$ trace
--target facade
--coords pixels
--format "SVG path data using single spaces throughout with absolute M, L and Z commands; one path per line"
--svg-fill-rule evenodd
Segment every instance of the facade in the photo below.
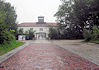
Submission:
M 21 29 L 23 29 L 24 33 L 29 30 L 31 30 L 36 31 L 34 32 L 35 36 L 36 39 L 43 38 L 48 38 L 49 30 L 50 27 L 57 27 L 57 23 L 45 22 L 44 21 L 44 17 L 43 16 L 39 16 L 38 18 L 38 22 L 28 22 L 22 23 L 18 25 L 18 30 Z

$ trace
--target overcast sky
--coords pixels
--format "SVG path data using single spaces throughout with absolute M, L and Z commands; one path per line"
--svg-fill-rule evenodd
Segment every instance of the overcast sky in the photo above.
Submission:
M 58 8 L 61 3 L 60 0 L 7 0 L 5 1 L 9 2 L 15 7 L 17 15 L 18 15 L 17 21 L 20 23 L 25 22 L 37 22 L 38 21 L 37 17 L 40 16 L 44 16 L 45 18 L 45 22 L 55 22 L 55 18 L 56 19 L 53 15 L 57 12 Z

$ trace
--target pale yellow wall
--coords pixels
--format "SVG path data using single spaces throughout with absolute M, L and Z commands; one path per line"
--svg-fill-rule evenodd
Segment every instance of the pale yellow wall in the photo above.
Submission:
M 20 28 L 23 28 L 24 33 L 29 30 L 31 29 L 29 28 L 34 28 L 32 29 L 36 32 L 35 33 L 43 32 L 47 34 L 48 36 L 49 32 L 49 27 L 18 27 L 18 31 Z M 40 31 L 40 28 L 43 28 L 43 31 Z

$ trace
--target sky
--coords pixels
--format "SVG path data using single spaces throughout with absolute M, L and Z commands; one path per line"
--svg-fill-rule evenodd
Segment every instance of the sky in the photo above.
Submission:
M 14 5 L 17 15 L 18 15 L 17 19 L 18 23 L 29 22 L 37 22 L 38 20 L 38 16 L 44 16 L 45 18 L 45 22 L 55 22 L 56 18 L 55 19 L 54 15 L 58 10 L 58 8 L 61 3 L 61 1 L 59 0 L 6 0 L 6 2 L 10 2 L 13 7 Z

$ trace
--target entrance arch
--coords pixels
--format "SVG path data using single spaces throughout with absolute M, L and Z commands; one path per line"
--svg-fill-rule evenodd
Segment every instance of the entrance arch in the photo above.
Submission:
M 46 33 L 42 32 L 38 32 L 40 33 L 36 33 L 36 39 L 46 39 Z

